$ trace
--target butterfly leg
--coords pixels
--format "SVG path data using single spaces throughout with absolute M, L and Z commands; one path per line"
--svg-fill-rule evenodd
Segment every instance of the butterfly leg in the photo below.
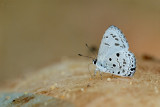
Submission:
M 117 77 L 112 74 L 112 78 L 118 79 L 117 78 Z
M 96 75 L 97 71 L 98 71 L 100 70 L 96 68 L 94 72 L 94 78 Z
M 102 73 L 103 72 L 99 71 L 101 78 L 102 81 Z

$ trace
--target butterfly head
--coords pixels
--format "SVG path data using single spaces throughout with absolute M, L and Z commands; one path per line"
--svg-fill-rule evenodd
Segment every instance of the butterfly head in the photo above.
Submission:
M 95 64 L 96 66 L 97 60 L 98 59 L 93 59 L 93 64 Z

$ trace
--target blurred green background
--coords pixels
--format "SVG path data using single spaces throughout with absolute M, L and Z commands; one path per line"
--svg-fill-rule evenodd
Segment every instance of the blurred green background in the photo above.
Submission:
M 99 47 L 100 42 L 105 31 L 110 25 L 115 25 L 121 29 L 125 35 L 130 45 L 130 50 L 137 55 L 140 55 L 146 53 L 160 58 L 160 1 L 154 0 L 0 0 L 0 83 L 8 79 L 20 77 L 23 73 L 31 71 L 42 66 L 53 62 L 57 59 L 63 56 L 77 56 L 77 53 L 82 53 L 87 54 L 87 50 L 84 44 L 87 43 L 91 46 L 94 45 Z

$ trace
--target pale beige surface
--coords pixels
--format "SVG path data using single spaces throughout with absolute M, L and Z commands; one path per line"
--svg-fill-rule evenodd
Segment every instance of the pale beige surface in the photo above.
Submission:
M 53 97 L 73 103 L 77 107 L 101 107 L 105 106 L 120 107 L 160 107 L 160 79 L 159 81 L 160 75 L 160 61 L 152 58 L 153 57 L 146 57 L 142 58 L 137 58 L 137 70 L 135 74 L 132 78 L 114 77 L 109 74 L 104 73 L 102 81 L 98 73 L 95 78 L 91 78 L 87 68 L 89 61 L 82 58 L 63 58 L 55 64 L 52 64 L 41 69 L 36 71 L 37 72 L 27 74 L 24 78 L 14 82 L 8 82 L 5 87 L 1 90 L 8 92 L 16 92 L 29 93 L 40 94 Z M 94 67 L 93 64 L 90 68 L 92 75 Z

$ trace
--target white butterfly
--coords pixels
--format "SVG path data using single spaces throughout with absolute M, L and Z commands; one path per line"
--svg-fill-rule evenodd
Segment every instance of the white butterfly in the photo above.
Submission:
M 125 77 L 129 77 L 133 76 L 136 70 L 136 60 L 134 54 L 129 51 L 129 46 L 127 41 L 124 35 L 121 31 L 120 29 L 115 26 L 112 25 L 106 30 L 104 35 L 101 41 L 100 47 L 99 50 L 97 59 L 94 59 L 92 63 L 96 65 L 95 73 L 96 75 L 96 71 L 100 71 L 101 74 L 101 72 L 110 73 L 116 75 Z

